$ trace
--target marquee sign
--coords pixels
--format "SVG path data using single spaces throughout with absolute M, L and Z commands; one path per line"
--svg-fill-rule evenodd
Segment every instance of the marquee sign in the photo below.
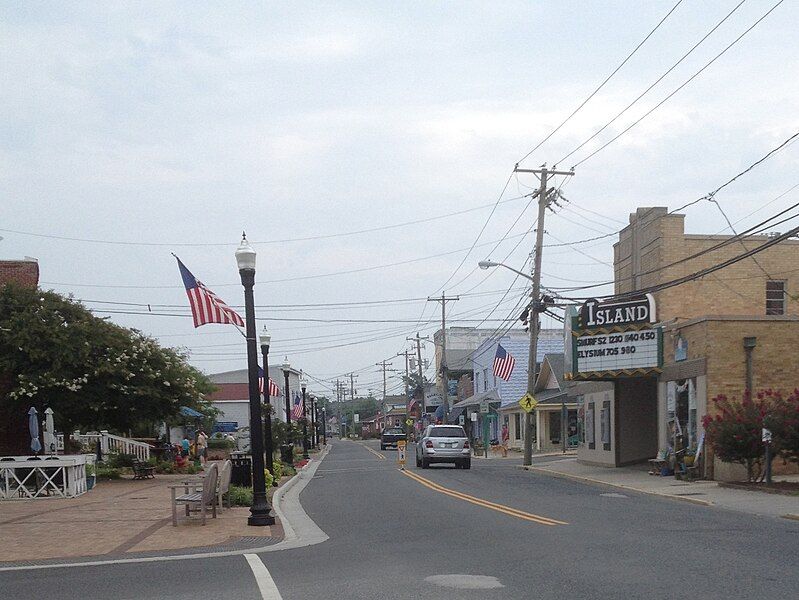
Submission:
M 651 293 L 625 301 L 602 303 L 594 299 L 586 301 L 582 306 L 579 314 L 580 328 L 584 330 L 613 327 L 621 327 L 655 322 L 655 301 Z
M 663 363 L 663 341 L 662 328 L 655 325 L 656 315 L 654 297 L 647 295 L 619 302 L 602 303 L 596 300 L 588 300 L 582 306 L 577 317 L 573 318 L 568 346 L 570 350 L 570 374 L 572 379 L 611 379 L 621 377 L 650 375 L 659 371 Z
M 607 373 L 614 376 L 638 374 L 642 370 L 656 369 L 662 366 L 662 329 L 658 327 L 609 333 L 587 333 L 578 335 L 574 341 L 574 371 L 576 375 Z

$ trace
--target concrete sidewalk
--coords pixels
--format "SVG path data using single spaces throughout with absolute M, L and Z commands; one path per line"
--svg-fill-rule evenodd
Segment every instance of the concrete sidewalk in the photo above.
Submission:
M 216 520 L 208 516 L 204 527 L 198 519 L 173 527 L 171 519 L 171 493 L 169 487 L 186 479 L 185 475 L 158 475 L 154 479 L 134 482 L 131 478 L 101 482 L 92 490 L 75 499 L 48 499 L 5 501 L 1 504 L 0 529 L 3 542 L 0 546 L 0 563 L 8 562 L 85 557 L 120 558 L 129 556 L 133 553 L 171 551 L 182 549 L 221 546 L 230 547 L 245 542 L 262 546 L 279 541 L 283 536 L 282 526 L 252 527 L 247 525 L 248 507 L 236 507 L 219 512 Z
M 799 496 L 780 495 L 754 491 L 725 488 L 712 481 L 702 481 L 690 482 L 677 480 L 673 477 L 662 477 L 649 475 L 646 467 L 639 466 L 633 467 L 609 468 L 586 465 L 579 463 L 576 458 L 553 460 L 543 457 L 538 460 L 534 457 L 533 466 L 520 468 L 530 471 L 595 484 L 599 484 L 642 493 L 655 495 L 706 506 L 713 506 L 744 513 L 793 519 L 799 519 Z

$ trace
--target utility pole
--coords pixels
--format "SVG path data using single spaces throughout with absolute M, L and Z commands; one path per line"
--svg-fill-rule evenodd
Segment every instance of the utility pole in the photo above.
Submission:
M 386 404 L 387 386 L 387 382 L 386 373 L 396 371 L 395 369 L 390 369 L 391 363 L 386 360 L 384 360 L 379 363 L 376 363 L 376 366 L 381 367 L 383 378 L 383 391 L 382 404 L 383 420 L 383 424 L 385 427 L 386 419 Z
M 538 169 L 520 169 L 517 164 L 514 171 L 518 173 L 533 173 L 540 176 L 540 186 L 538 196 L 538 218 L 536 226 L 536 240 L 534 254 L 534 263 L 532 277 L 533 284 L 532 297 L 529 325 L 530 329 L 530 338 L 528 368 L 527 393 L 533 395 L 535 382 L 537 359 L 537 344 L 540 325 L 539 320 L 539 314 L 544 311 L 540 301 L 540 285 L 545 212 L 549 202 L 547 191 L 548 176 L 554 175 L 573 176 L 575 171 L 566 171 L 548 170 L 545 165 Z M 533 418 L 532 413 L 525 411 L 524 436 L 524 454 L 523 465 L 529 467 L 532 463 L 532 432 Z
M 413 351 L 406 350 L 400 353 L 397 353 L 397 356 L 405 356 L 405 388 L 406 416 L 405 422 L 410 418 L 409 408 L 410 404 L 410 384 L 409 375 L 410 371 L 409 364 L 409 357 L 413 355 Z M 410 432 L 410 429 L 407 423 L 403 423 L 403 427 L 405 430 L 407 439 Z
M 447 302 L 455 301 L 459 300 L 459 296 L 447 297 L 443 291 L 440 298 L 427 298 L 428 302 L 432 301 L 441 303 L 441 314 L 442 324 L 441 328 L 442 338 L 441 371 L 443 407 L 443 417 L 442 422 L 446 425 L 448 414 L 448 372 L 446 354 L 446 313 L 445 308 Z

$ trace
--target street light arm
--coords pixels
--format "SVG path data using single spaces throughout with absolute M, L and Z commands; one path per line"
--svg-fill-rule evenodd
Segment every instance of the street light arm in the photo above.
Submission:
M 487 269 L 492 267 L 501 266 L 533 282 L 533 277 L 521 271 L 507 265 L 503 263 L 499 263 L 491 261 L 480 261 L 478 264 L 479 267 L 483 269 Z

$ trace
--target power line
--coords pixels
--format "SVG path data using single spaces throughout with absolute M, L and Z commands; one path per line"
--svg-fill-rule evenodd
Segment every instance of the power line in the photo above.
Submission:
M 729 18 L 747 1 L 742 0 L 717 23 L 695 44 L 684 54 L 667 70 L 632 101 L 610 120 L 557 162 L 562 163 L 585 146 L 589 142 L 594 139 L 632 107 L 685 60 L 689 56 Z
M 661 106 L 686 86 L 708 68 L 719 58 L 722 56 L 780 5 L 785 1 L 780 0 L 732 42 L 694 74 L 648 111 L 615 136 L 581 160 L 575 163 L 574 167 L 581 165 L 624 135 Z
M 646 36 L 601 83 L 585 100 L 554 129 L 547 135 L 532 149 L 519 160 L 517 164 L 522 162 L 538 149 L 552 137 L 592 99 L 650 38 L 676 9 L 681 4 L 682 0 L 679 0 Z
M 399 228 L 448 218 L 485 209 L 491 207 L 493 213 L 498 205 L 522 199 L 525 196 L 519 196 L 445 214 L 387 225 L 358 230 L 293 238 L 289 238 L 261 241 L 250 241 L 251 245 L 268 245 L 294 242 L 313 241 L 358 235 L 368 233 Z M 0 229 L 3 232 L 26 236 L 75 242 L 109 245 L 155 247 L 235 247 L 237 243 L 221 242 L 196 243 L 184 242 L 141 242 L 71 237 L 9 229 Z

